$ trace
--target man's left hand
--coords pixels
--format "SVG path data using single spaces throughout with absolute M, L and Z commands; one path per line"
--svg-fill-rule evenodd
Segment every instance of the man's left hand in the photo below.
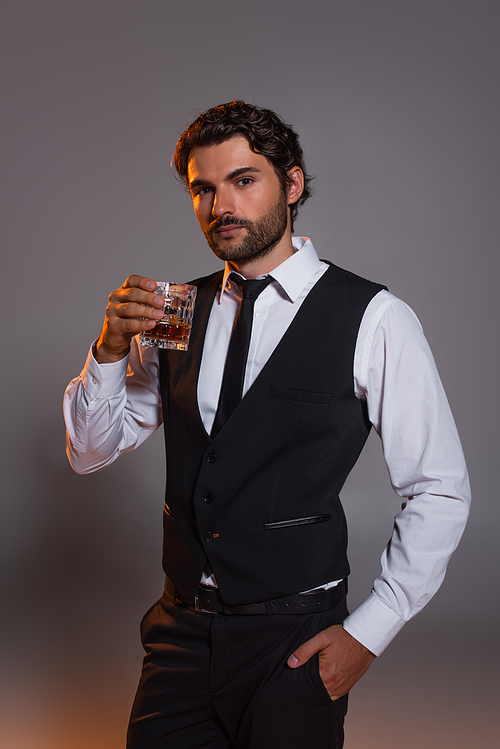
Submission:
M 307 662 L 315 653 L 319 651 L 319 669 L 322 680 L 332 700 L 338 699 L 348 692 L 367 670 L 376 656 L 354 638 L 340 625 L 334 625 L 320 632 L 316 636 L 299 646 L 286 662 L 290 668 L 297 668 Z

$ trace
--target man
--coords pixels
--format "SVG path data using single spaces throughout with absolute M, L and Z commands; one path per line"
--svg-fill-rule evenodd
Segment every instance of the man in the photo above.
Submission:
M 83 473 L 103 468 L 123 452 L 138 446 L 164 421 L 166 438 L 167 472 L 163 563 L 167 578 L 164 595 L 145 616 L 140 630 L 147 655 L 128 730 L 128 749 L 192 748 L 341 747 L 348 692 L 400 629 L 438 589 L 467 519 L 469 500 L 467 474 L 456 430 L 429 350 L 414 313 L 382 287 L 319 260 L 309 239 L 291 237 L 298 206 L 309 197 L 308 180 L 297 135 L 275 113 L 236 101 L 205 112 L 179 137 L 174 165 L 190 191 L 196 216 L 213 252 L 226 263 L 224 271 L 192 282 L 199 288 L 189 352 L 141 349 L 134 335 L 152 328 L 163 313 L 153 280 L 133 275 L 111 294 L 101 335 L 90 351 L 83 374 L 69 385 L 65 398 L 69 458 L 75 470 Z M 347 564 L 345 520 L 338 495 L 373 425 L 381 437 L 392 486 L 405 499 L 371 594 L 350 616 L 345 603 Z M 250 337 L 241 350 L 244 324 Z

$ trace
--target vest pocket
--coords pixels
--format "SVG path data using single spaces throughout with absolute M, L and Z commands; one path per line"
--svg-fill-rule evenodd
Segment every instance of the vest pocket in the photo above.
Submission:
M 264 524 L 264 530 L 285 528 L 312 524 L 317 523 L 326 522 L 331 519 L 331 513 L 326 514 L 293 519 L 274 522 Z
M 332 394 L 328 393 L 323 393 L 305 390 L 293 389 L 286 389 L 271 387 L 270 396 L 272 397 L 301 402 L 320 404 L 328 404 L 332 398 Z

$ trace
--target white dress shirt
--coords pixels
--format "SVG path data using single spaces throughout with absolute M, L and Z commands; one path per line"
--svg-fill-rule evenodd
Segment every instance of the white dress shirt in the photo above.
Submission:
M 366 401 L 370 420 L 380 437 L 394 492 L 406 499 L 396 518 L 392 537 L 381 558 L 382 571 L 375 582 L 371 593 L 344 621 L 344 629 L 378 656 L 402 627 L 433 596 L 444 578 L 447 564 L 463 532 L 470 503 L 470 491 L 464 458 L 453 418 L 428 345 L 417 317 L 405 303 L 383 290 L 375 296 L 366 308 L 358 334 L 354 360 L 353 385 L 356 396 Z M 134 337 L 128 357 L 116 363 L 98 365 L 90 351 L 82 374 L 68 385 L 64 400 L 68 458 L 76 472 L 87 473 L 105 468 L 121 454 L 140 446 L 162 422 L 157 349 L 140 346 Z M 274 280 L 255 301 L 253 325 L 243 393 L 251 386 L 279 342 L 308 293 L 329 266 L 319 260 L 310 239 L 293 238 L 296 253 L 270 273 Z M 198 399 L 201 416 L 208 434 L 214 420 L 231 331 L 240 301 L 239 287 L 226 279 L 232 269 L 226 266 L 221 293 L 216 295 L 208 323 L 198 383 Z

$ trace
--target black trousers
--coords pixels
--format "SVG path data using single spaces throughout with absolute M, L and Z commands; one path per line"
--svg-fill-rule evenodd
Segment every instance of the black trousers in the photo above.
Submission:
M 345 601 L 322 613 L 295 615 L 232 615 L 199 613 L 177 603 L 165 592 L 161 600 L 148 611 L 141 624 L 141 637 L 146 654 L 141 678 L 132 710 L 127 737 L 127 749 L 308 749 L 342 749 L 344 734 L 343 728 L 348 696 L 332 702 L 320 677 L 317 654 L 301 667 L 291 670 L 285 663 L 296 647 L 330 625 L 341 623 L 348 614 Z

